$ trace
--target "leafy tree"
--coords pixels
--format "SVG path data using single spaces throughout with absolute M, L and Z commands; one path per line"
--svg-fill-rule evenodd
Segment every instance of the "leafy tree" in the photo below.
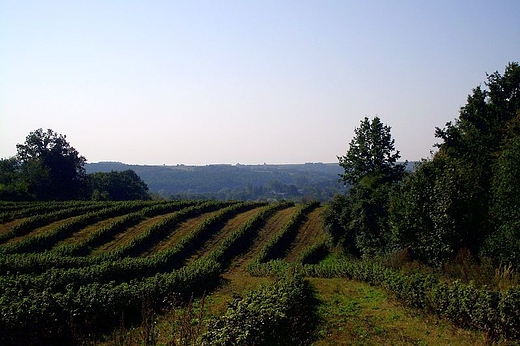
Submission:
M 517 191 L 520 184 L 518 149 L 520 130 L 520 67 L 518 63 L 509 63 L 503 75 L 497 72 L 487 76 L 487 89 L 478 86 L 468 98 L 466 105 L 461 108 L 459 118 L 454 122 L 450 122 L 442 129 L 436 128 L 436 134 L 443 142 L 436 145 L 439 149 L 432 159 L 423 163 L 410 178 L 405 181 L 402 192 L 393 199 L 390 218 L 395 242 L 401 246 L 409 247 L 417 257 L 430 264 L 439 265 L 455 256 L 460 249 L 467 248 L 474 255 L 480 253 L 501 261 L 514 259 L 513 253 L 519 253 L 517 212 L 520 201 Z M 500 251 L 505 246 L 508 250 Z
M 23 188 L 28 196 L 38 200 L 64 200 L 81 198 L 84 194 L 86 173 L 84 167 L 86 159 L 77 152 L 66 140 L 65 135 L 60 135 L 49 129 L 45 131 L 39 129 L 27 135 L 25 143 L 17 145 L 17 154 L 14 159 L 16 162 L 15 177 L 18 187 Z
M 359 184 L 361 180 L 370 176 L 373 178 L 377 177 L 384 182 L 395 182 L 401 180 L 404 172 L 405 166 L 396 162 L 400 157 L 399 151 L 396 151 L 394 145 L 395 140 L 391 136 L 391 127 L 383 124 L 377 116 L 371 121 L 366 117 L 361 122 L 360 127 L 355 129 L 355 135 L 350 143 L 348 152 L 342 157 L 338 157 L 340 166 L 344 168 L 345 172 L 341 176 L 343 181 L 349 184 L 354 185 Z
M 394 149 L 394 140 L 391 135 L 389 126 L 383 125 L 379 118 L 375 117 L 372 121 L 365 117 L 361 122 L 361 126 L 355 129 L 355 135 L 350 144 L 349 149 L 344 157 L 338 157 L 340 166 L 344 168 L 344 174 L 340 175 L 343 181 L 351 185 L 346 198 L 335 198 L 331 204 L 325 218 L 326 225 L 338 239 L 339 227 L 343 227 L 345 246 L 352 254 L 373 255 L 384 250 L 389 241 L 388 214 L 391 193 L 395 184 L 401 180 L 404 174 L 405 165 L 396 163 L 401 154 Z
M 511 121 L 506 138 L 503 144 L 503 149 L 497 158 L 494 168 L 494 173 L 492 183 L 492 194 L 493 202 L 491 210 L 491 214 L 496 220 L 496 227 L 486 240 L 482 249 L 482 254 L 488 257 L 496 259 L 500 263 L 513 263 L 520 264 L 520 110 L 517 117 Z
M 146 200 L 150 199 L 150 195 L 148 193 L 148 187 L 133 170 L 127 170 L 123 171 L 111 171 L 110 173 L 100 172 L 88 175 L 89 185 L 92 192 L 91 199 L 98 200 L 112 200 L 116 201 L 127 200 Z
M 19 178 L 19 166 L 18 162 L 15 157 L 13 157 L 6 159 L 0 159 L 0 200 L 26 200 L 30 197 L 24 192 L 28 189 L 22 185 L 22 183 Z

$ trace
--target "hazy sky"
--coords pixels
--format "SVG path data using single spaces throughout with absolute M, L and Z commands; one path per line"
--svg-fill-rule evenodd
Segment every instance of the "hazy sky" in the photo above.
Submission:
M 502 71 L 509 61 L 520 61 L 520 1 L 437 0 L 389 1 L 251 1 L 109 1 L 46 1 L 0 0 L 0 158 L 14 156 L 18 144 L 33 130 L 50 128 L 61 134 L 90 162 L 109 161 L 143 164 L 278 163 L 337 162 L 336 156 L 345 154 L 356 127 L 364 117 L 378 116 L 389 125 L 403 159 L 413 160 L 428 157 L 434 143 L 434 128 L 454 119 L 472 89 L 486 80 L 486 72 Z

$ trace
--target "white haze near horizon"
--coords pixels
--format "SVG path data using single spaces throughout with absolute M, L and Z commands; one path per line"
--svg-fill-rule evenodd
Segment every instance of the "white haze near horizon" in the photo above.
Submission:
M 336 156 L 345 154 L 361 118 L 378 116 L 391 127 L 396 146 L 404 160 L 414 161 L 429 156 L 435 142 L 434 129 L 457 117 L 473 87 L 484 84 L 486 73 L 502 72 L 509 61 L 520 61 L 520 1 L 505 1 L 271 1 L 0 1 L 0 158 L 11 157 L 30 131 L 50 128 L 61 134 L 90 162 L 117 161 L 133 164 L 169 164 L 338 162 Z

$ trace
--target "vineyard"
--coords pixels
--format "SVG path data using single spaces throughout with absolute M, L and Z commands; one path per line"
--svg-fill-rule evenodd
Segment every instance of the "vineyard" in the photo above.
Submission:
M 333 326 L 340 320 L 330 321 L 344 312 L 322 312 L 325 302 L 338 306 L 342 301 L 329 300 L 338 292 L 326 293 L 331 283 L 345 289 L 354 279 L 384 288 L 408 305 L 453 321 L 459 326 L 481 331 L 490 339 L 518 339 L 520 332 L 520 290 L 493 291 L 459 283 L 446 283 L 432 276 L 408 275 L 373 262 L 336 260 L 332 240 L 322 226 L 321 215 L 325 207 L 316 202 L 296 205 L 288 202 L 270 203 L 226 201 L 169 201 L 16 203 L 1 202 L 0 210 L 0 344 L 74 344 L 89 340 L 97 340 L 123 326 L 146 324 L 148 316 L 164 314 L 166 304 L 185 311 L 196 300 L 215 301 L 227 286 L 252 288 L 238 297 L 233 293 L 224 309 L 218 309 L 197 336 L 197 342 L 208 344 L 303 344 L 320 341 L 336 333 Z M 189 337 L 182 333 L 183 337 L 167 341 L 171 344 L 190 344 Z

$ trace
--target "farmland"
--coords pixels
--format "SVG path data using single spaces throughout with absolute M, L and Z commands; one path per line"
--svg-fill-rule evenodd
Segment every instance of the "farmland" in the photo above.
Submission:
M 98 343 L 125 344 L 188 344 L 192 342 L 212 344 L 371 344 L 386 341 L 391 344 L 482 344 L 487 340 L 517 339 L 519 334 L 519 309 L 520 291 L 514 287 L 504 292 L 490 291 L 459 283 L 444 283 L 434 277 L 405 274 L 374 262 L 345 260 L 335 249 L 332 240 L 322 225 L 321 215 L 325 207 L 316 202 L 302 204 L 224 201 L 131 201 L 127 202 L 1 202 L 0 208 L 0 344 Z

